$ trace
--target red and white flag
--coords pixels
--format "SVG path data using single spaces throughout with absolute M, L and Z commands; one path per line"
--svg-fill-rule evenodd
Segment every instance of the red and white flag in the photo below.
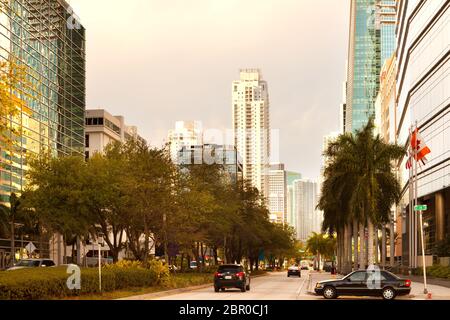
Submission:
M 431 153 L 431 152 L 430 148 L 426 145 L 425 141 L 421 135 L 420 134 L 418 129 L 417 129 L 412 133 L 411 137 L 410 146 L 411 151 L 410 153 L 411 155 L 408 160 L 406 164 L 407 169 L 413 168 L 412 167 L 412 159 L 414 158 L 417 162 L 421 162 L 425 165 L 427 161 L 426 156 Z

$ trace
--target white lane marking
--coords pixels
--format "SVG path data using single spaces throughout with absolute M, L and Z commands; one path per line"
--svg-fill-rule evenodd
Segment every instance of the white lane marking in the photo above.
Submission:
M 301 286 L 299 288 L 296 293 L 296 298 L 297 300 L 300 295 L 306 282 L 307 278 L 308 275 L 309 277 L 309 273 L 304 277 L 302 277 L 303 279 Z

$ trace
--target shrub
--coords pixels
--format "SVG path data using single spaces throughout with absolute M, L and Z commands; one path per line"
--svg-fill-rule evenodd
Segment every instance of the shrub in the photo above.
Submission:
M 429 276 L 439 278 L 446 278 L 450 279 L 450 267 L 446 266 L 434 265 L 435 266 L 427 267 L 427 276 Z M 423 274 L 423 270 L 422 268 L 419 268 L 415 269 L 414 274 L 417 275 L 422 276 Z
M 99 282 L 98 269 L 90 269 L 86 268 L 81 270 L 81 290 L 70 291 L 66 284 L 69 276 L 66 272 L 66 268 L 35 268 L 4 272 L 0 273 L 0 300 L 35 300 L 51 298 L 60 298 L 83 294 L 99 293 Z M 128 264 L 107 266 L 102 269 L 102 291 L 106 292 L 135 287 L 147 287 L 160 284 L 168 278 L 168 270 L 163 265 L 151 264 L 146 268 L 133 264 Z

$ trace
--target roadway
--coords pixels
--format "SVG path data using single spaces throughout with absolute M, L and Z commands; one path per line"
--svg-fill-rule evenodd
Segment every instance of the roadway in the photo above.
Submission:
M 252 278 L 251 283 L 251 290 L 243 293 L 239 289 L 235 290 L 231 289 L 224 292 L 215 293 L 212 284 L 183 292 L 173 293 L 163 293 L 150 294 L 126 298 L 126 300 L 229 300 L 324 300 L 324 298 L 313 294 L 315 284 L 319 281 L 337 278 L 329 273 L 319 273 L 311 271 L 302 271 L 302 277 L 287 277 L 287 272 L 281 272 L 269 273 L 264 276 Z M 423 283 L 413 282 L 411 296 L 398 297 L 399 300 L 424 300 L 428 298 L 423 293 Z M 432 293 L 432 299 L 439 300 L 450 300 L 450 289 L 441 286 L 429 285 L 428 287 Z M 352 297 L 340 296 L 338 300 L 381 299 L 374 297 Z

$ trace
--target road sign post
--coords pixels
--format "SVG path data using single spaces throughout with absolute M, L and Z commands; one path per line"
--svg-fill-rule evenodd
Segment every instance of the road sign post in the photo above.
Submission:
M 425 205 L 416 205 L 414 209 L 419 214 L 419 218 L 421 233 L 421 237 L 422 257 L 423 268 L 424 282 L 424 294 L 428 294 L 427 285 L 426 264 L 425 254 L 424 241 L 423 217 L 423 212 L 427 210 L 427 206 Z

